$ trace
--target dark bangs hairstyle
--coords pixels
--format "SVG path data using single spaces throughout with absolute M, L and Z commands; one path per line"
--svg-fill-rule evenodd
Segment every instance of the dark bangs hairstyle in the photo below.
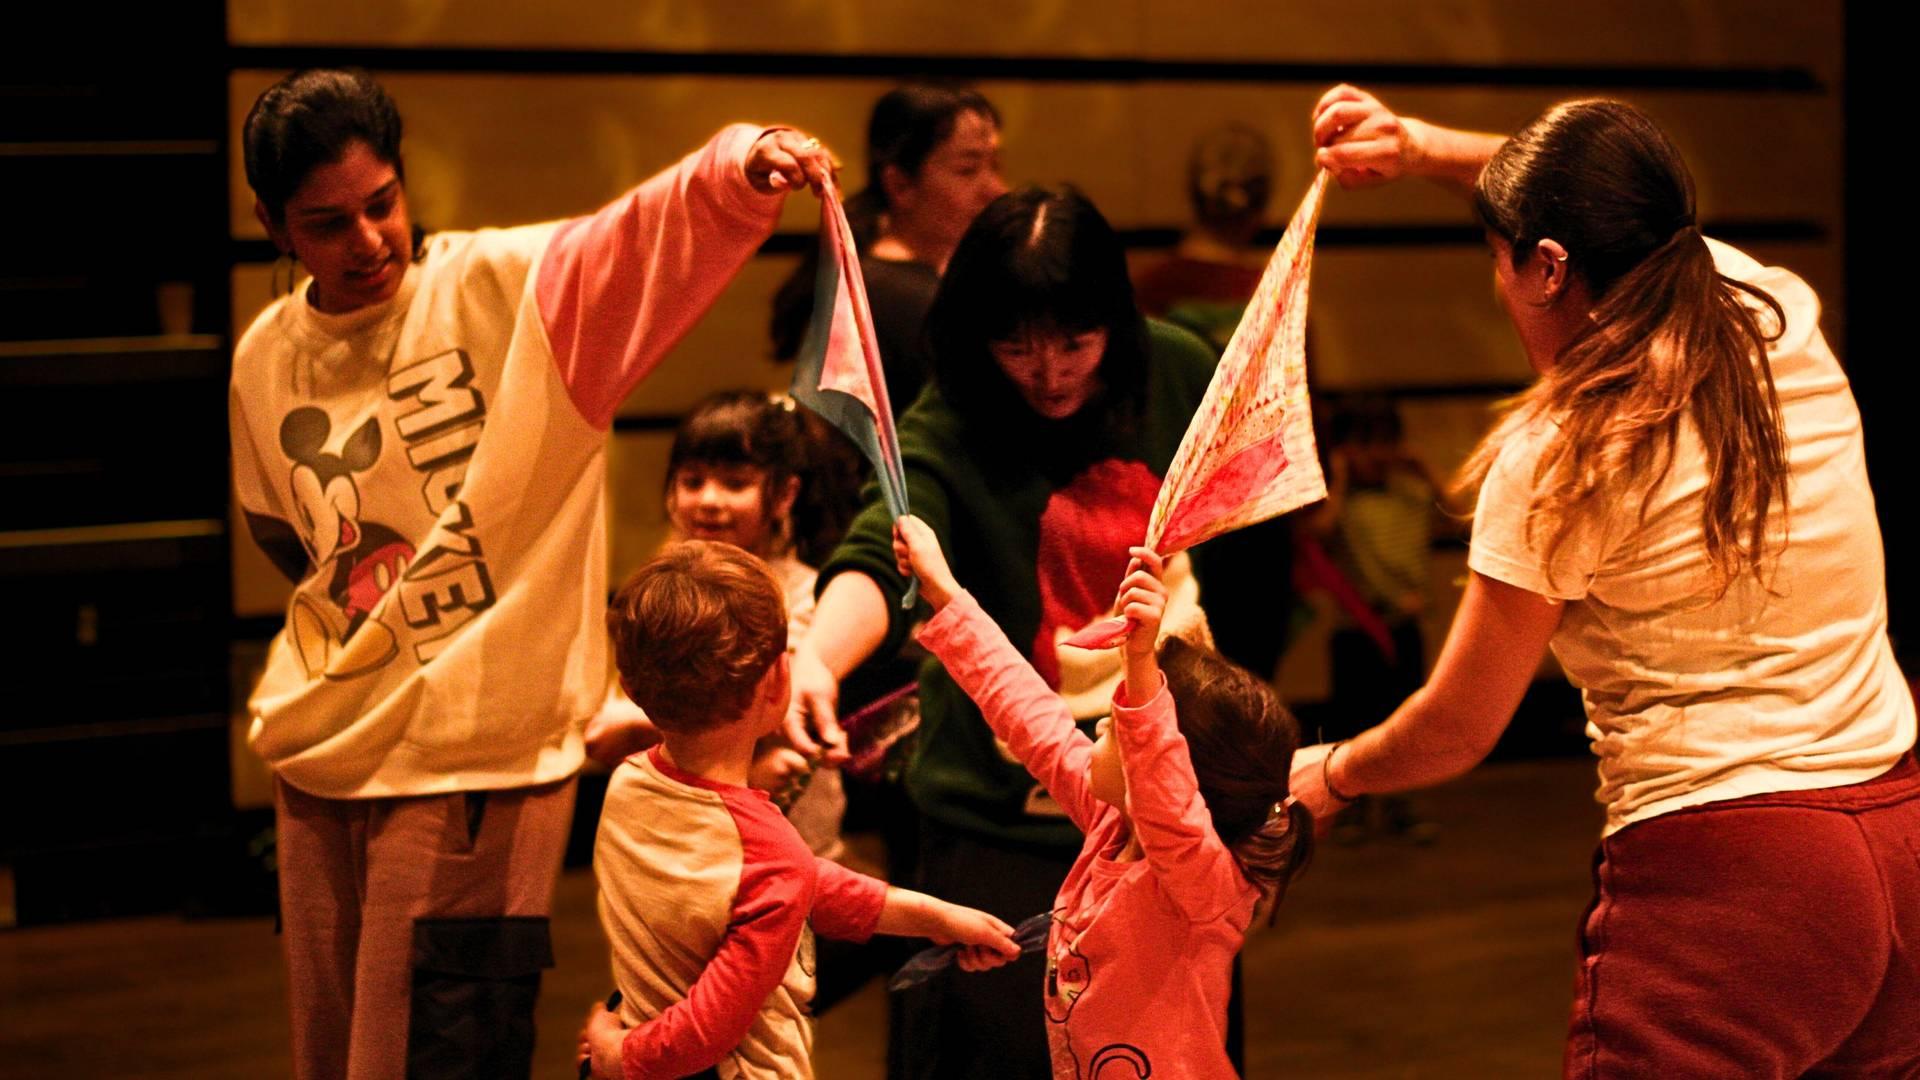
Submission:
M 766 474 L 762 490 L 763 505 L 771 505 L 773 497 L 791 478 L 799 478 L 798 492 L 787 520 L 775 523 L 778 535 L 793 546 L 794 552 L 803 562 L 816 566 L 830 554 L 845 526 L 822 500 L 817 470 L 821 456 L 796 404 L 790 398 L 746 389 L 716 392 L 699 403 L 678 426 L 669 454 L 664 493 L 670 496 L 681 468 L 686 464 L 745 465 L 761 469 Z
M 1476 184 L 1475 205 L 1486 230 L 1508 242 L 1517 268 L 1549 237 L 1566 248 L 1569 270 L 1585 281 L 1593 302 L 1590 320 L 1463 466 L 1460 485 L 1469 489 L 1483 481 L 1508 436 L 1542 415 L 1556 421 L 1558 434 L 1539 459 L 1530 529 L 1536 521 L 1548 527 L 1547 565 L 1583 515 L 1605 513 L 1622 495 L 1656 486 L 1671 466 L 1683 416 L 1692 420 L 1704 451 L 1708 478 L 1702 509 L 1704 537 L 1716 597 L 1746 571 L 1761 581 L 1770 514 L 1787 514 L 1788 472 L 1786 442 L 1766 347 L 1785 330 L 1781 305 L 1765 291 L 1720 274 L 1697 223 L 1693 182 L 1677 149 L 1651 120 L 1631 105 L 1603 99 L 1556 104 L 1512 137 L 1488 162 Z M 1763 329 L 1760 310 L 1771 311 L 1772 326 Z
M 1299 725 L 1271 685 L 1212 650 L 1171 636 L 1159 646 L 1159 662 L 1175 707 L 1178 729 L 1186 741 L 1196 780 L 1217 835 L 1230 848 L 1248 880 L 1264 893 L 1271 908 L 1312 860 L 1314 817 L 1302 803 L 1287 803 L 1292 759 L 1301 742 Z
M 315 168 L 340 160 L 354 141 L 364 142 L 378 159 L 392 166 L 404 185 L 405 175 L 400 149 L 402 122 L 396 106 L 382 86 L 363 70 L 311 68 L 293 72 L 261 93 L 249 110 L 242 128 L 244 170 L 249 185 L 274 222 L 283 224 L 286 204 Z M 421 257 L 424 232 L 416 223 L 413 233 L 414 259 Z
M 1106 351 L 1096 374 L 1103 386 L 1071 421 L 1091 415 L 1110 432 L 1130 425 L 1140 414 L 1147 376 L 1147 330 L 1135 300 L 1120 238 L 1092 202 L 1075 188 L 1029 187 L 1003 195 L 978 215 L 960 242 L 927 314 L 927 331 L 932 357 L 932 375 L 940 392 L 957 412 L 977 422 L 1043 424 L 990 353 L 990 345 L 1031 331 L 1073 334 L 1099 328 L 1107 331 Z

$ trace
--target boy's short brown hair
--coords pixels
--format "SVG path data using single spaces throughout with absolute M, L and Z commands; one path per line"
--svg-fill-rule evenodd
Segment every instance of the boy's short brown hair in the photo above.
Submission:
M 787 648 L 787 619 L 783 592 L 768 568 L 757 558 L 732 544 L 704 541 L 676 543 L 635 572 L 616 592 L 608 607 L 607 626 L 617 667 L 630 694 L 659 729 L 678 734 L 695 733 L 745 714 L 762 679 Z

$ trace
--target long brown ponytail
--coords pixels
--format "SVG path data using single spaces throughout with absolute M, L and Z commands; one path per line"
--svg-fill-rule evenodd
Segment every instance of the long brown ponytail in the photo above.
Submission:
M 1171 636 L 1160 645 L 1159 661 L 1176 708 L 1177 725 L 1185 741 L 1195 777 L 1216 834 L 1232 852 L 1244 875 L 1264 896 L 1263 907 L 1270 917 L 1292 880 L 1303 873 L 1312 856 L 1314 820 L 1306 806 L 1288 797 L 1292 758 L 1301 741 L 1298 723 L 1270 685 L 1213 650 Z
M 1582 516 L 1602 512 L 1600 495 L 1652 488 L 1670 468 L 1683 417 L 1691 417 L 1705 454 L 1708 477 L 1702 513 L 1705 543 L 1717 595 L 1745 571 L 1761 579 L 1770 514 L 1788 512 L 1786 445 L 1766 345 L 1784 330 L 1784 311 L 1769 293 L 1719 274 L 1696 221 L 1692 180 L 1675 147 L 1651 121 L 1634 107 L 1610 100 L 1557 104 L 1510 139 L 1483 170 L 1476 187 L 1476 207 L 1486 227 L 1511 245 L 1516 267 L 1547 237 L 1560 242 L 1595 300 L 1589 321 L 1462 468 L 1462 486 L 1478 486 L 1509 435 L 1534 418 L 1550 417 L 1560 430 L 1538 461 L 1532 519 L 1550 524 L 1547 564 Z M 1770 309 L 1774 325 L 1763 331 L 1757 308 Z

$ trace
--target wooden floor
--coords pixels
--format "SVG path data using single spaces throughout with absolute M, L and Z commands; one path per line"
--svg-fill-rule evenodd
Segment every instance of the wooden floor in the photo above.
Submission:
M 1347 848 L 1328 843 L 1271 928 L 1257 932 L 1246 948 L 1249 1078 L 1535 1077 L 1556 1075 L 1572 983 L 1574 928 L 1589 891 L 1589 864 L 1600 821 L 1590 760 L 1568 760 L 1489 765 L 1463 781 L 1419 796 L 1419 806 L 1445 830 L 1430 848 L 1380 841 Z M 155 917 L 0 932 L 0 1077 L 253 1078 L 288 1075 L 286 1006 L 282 964 L 270 919 L 185 920 Z M 587 1006 L 607 991 L 606 953 L 594 913 L 592 875 L 572 870 L 562 877 L 556 900 L 555 942 L 559 962 L 543 989 L 536 1077 L 563 1080 L 574 1075 L 570 1056 L 574 1033 Z M 865 1080 L 882 1076 L 885 1009 L 878 982 L 820 1020 L 815 1071 L 825 1080 Z

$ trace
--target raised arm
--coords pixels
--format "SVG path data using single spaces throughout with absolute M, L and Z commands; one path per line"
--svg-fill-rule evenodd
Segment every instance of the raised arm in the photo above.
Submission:
M 1160 684 L 1143 702 L 1133 697 L 1139 685 L 1131 680 L 1114 702 L 1113 736 L 1118 742 L 1127 788 L 1128 815 L 1137 841 L 1160 886 L 1189 919 L 1199 922 L 1211 920 L 1241 900 L 1247 886 L 1234 857 L 1215 831 L 1205 802 L 1198 789 L 1186 742 L 1177 729 L 1175 709 L 1162 677 L 1155 673 Z
M 1167 599 L 1162 558 L 1149 548 L 1136 547 L 1116 606 L 1132 625 L 1124 648 L 1125 680 L 1114 702 L 1112 737 L 1116 740 L 1126 781 L 1128 814 L 1135 837 L 1162 890 L 1195 922 L 1213 919 L 1242 899 L 1246 886 L 1236 861 L 1212 827 L 1211 817 L 1197 783 L 1187 745 L 1177 727 L 1175 707 L 1158 663 L 1157 644 Z
M 1327 90 L 1312 111 L 1316 164 L 1331 171 L 1336 181 L 1348 189 L 1376 185 L 1405 176 L 1420 176 L 1469 199 L 1481 169 L 1506 140 L 1505 136 L 1448 128 L 1395 113 L 1374 95 L 1346 84 Z
M 990 727 L 1016 759 L 1042 784 L 1083 832 L 1092 829 L 1101 805 L 1087 784 L 1092 741 L 1078 729 L 1065 701 L 1045 682 L 970 594 L 963 591 L 923 626 L 918 640 L 938 657 L 960 688 L 977 704 Z
M 1091 828 L 1100 807 L 1089 786 L 1087 771 L 1093 743 L 1077 728 L 1067 705 L 1005 636 L 1004 632 L 955 581 L 932 528 L 910 515 L 896 526 L 895 549 L 903 573 L 911 571 L 921 581 L 923 597 L 936 612 L 919 633 L 919 641 L 938 657 L 958 685 L 977 704 L 990 727 L 1010 751 L 1049 792 L 1083 832 Z
M 560 375 L 582 416 L 604 428 L 627 393 L 686 334 L 773 230 L 785 191 L 831 165 L 825 151 L 797 132 L 738 124 L 723 129 L 702 147 L 592 215 L 568 221 L 555 231 L 539 269 L 535 294 Z

